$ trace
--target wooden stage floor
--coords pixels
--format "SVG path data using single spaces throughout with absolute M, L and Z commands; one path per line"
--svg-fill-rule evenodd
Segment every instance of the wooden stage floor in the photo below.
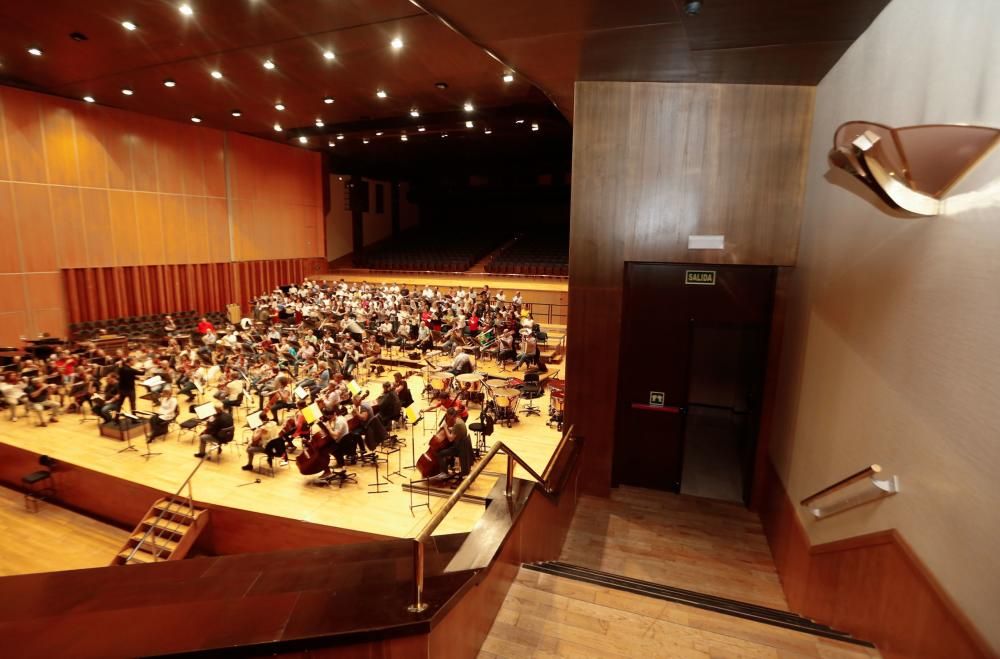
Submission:
M 430 510 L 425 506 L 410 512 L 410 494 L 402 487 L 412 479 L 420 479 L 418 471 L 404 468 L 411 463 L 411 446 L 403 447 L 401 453 L 391 456 L 390 471 L 402 466 L 402 476 L 394 475 L 384 494 L 370 494 L 368 484 L 375 480 L 372 466 L 359 466 L 348 469 L 358 474 L 358 485 L 348 484 L 342 488 L 314 486 L 312 477 L 300 475 L 293 461 L 285 468 L 275 468 L 275 477 L 239 469 L 247 461 L 245 452 L 236 453 L 232 445 L 223 450 L 221 462 L 207 461 L 193 479 L 193 495 L 197 501 L 382 536 L 407 538 L 416 535 L 446 498 L 430 496 Z M 163 453 L 146 460 L 140 456 L 145 444 L 141 438 L 132 442 L 141 451 L 118 453 L 125 443 L 99 436 L 94 417 L 82 423 L 78 414 L 66 414 L 46 428 L 36 427 L 33 421 L 23 417 L 12 423 L 6 411 L 0 417 L 0 442 L 5 443 L 120 479 L 131 481 L 172 494 L 195 466 L 197 443 L 192 444 L 191 434 L 173 431 L 165 438 L 152 443 L 152 451 Z M 547 389 L 544 397 L 534 402 L 541 410 L 541 416 L 520 415 L 520 421 L 509 428 L 497 426 L 491 440 L 503 440 L 539 473 L 546 466 L 561 436 L 555 427 L 547 427 L 549 398 Z M 438 529 L 439 534 L 470 531 L 484 510 L 481 502 L 459 502 Z M 486 495 L 506 466 L 502 455 L 472 487 L 471 494 Z M 433 411 L 413 429 L 417 458 L 435 429 Z M 382 380 L 392 378 L 392 368 L 368 383 L 374 400 Z M 416 398 L 424 387 L 419 375 L 409 378 L 410 387 Z M 495 363 L 480 363 L 480 370 L 498 374 Z M 479 405 L 471 406 L 469 424 L 479 416 Z M 242 415 L 238 416 L 236 443 L 241 439 Z M 189 417 L 186 401 L 182 401 L 181 420 Z M 397 433 L 409 443 L 410 428 Z M 503 372 L 505 376 L 521 376 L 523 372 Z M 140 400 L 140 409 L 148 409 L 150 403 Z M 417 404 L 427 406 L 421 397 Z M 427 501 L 415 494 L 413 499 Z

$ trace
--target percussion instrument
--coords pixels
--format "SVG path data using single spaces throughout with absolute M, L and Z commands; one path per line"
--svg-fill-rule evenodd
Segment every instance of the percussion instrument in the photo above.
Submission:
M 493 389 L 504 388 L 508 386 L 508 383 L 506 379 L 490 379 L 485 383 L 488 388 Z
M 509 388 L 497 389 L 494 393 L 493 406 L 497 421 L 501 423 L 506 422 L 509 428 L 512 421 L 516 420 L 516 415 L 517 407 L 521 393 L 519 389 Z
M 445 371 L 440 371 L 430 375 L 430 382 L 431 388 L 439 394 L 444 391 L 450 386 L 454 376 L 452 373 Z
M 477 373 L 459 374 L 455 379 L 459 383 L 462 395 L 465 395 L 471 402 L 482 402 L 483 394 L 480 393 L 483 385 L 483 376 Z
M 557 430 L 561 432 L 563 428 L 565 400 L 565 392 L 561 390 L 553 390 L 550 397 L 550 419 L 547 425 L 555 422 Z

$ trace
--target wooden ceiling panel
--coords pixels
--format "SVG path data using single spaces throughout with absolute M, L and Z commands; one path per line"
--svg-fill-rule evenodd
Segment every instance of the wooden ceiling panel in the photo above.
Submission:
M 691 51 L 691 60 L 698 72 L 698 80 L 704 82 L 791 85 L 816 85 L 827 70 L 831 68 L 850 45 L 850 41 L 830 42 L 791 44 L 750 48 Z
M 835 41 L 853 41 L 872 21 L 890 0 L 841 0 L 831 1 L 803 0 L 763 1 L 753 2 L 745 0 L 704 0 L 700 13 L 695 16 L 683 16 L 682 20 L 691 50 L 712 50 L 794 44 L 805 44 Z M 800 62 L 786 62 L 790 66 L 803 70 Z M 673 0 L 679 4 L 683 0 Z

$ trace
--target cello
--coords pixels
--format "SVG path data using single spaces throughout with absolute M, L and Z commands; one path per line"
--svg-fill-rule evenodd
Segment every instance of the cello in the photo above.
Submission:
M 296 464 L 301 474 L 306 475 L 311 475 L 326 471 L 329 466 L 331 444 L 336 441 L 321 419 L 316 424 L 318 429 L 305 444 L 303 452 L 296 457 Z
M 424 478 L 429 478 L 437 473 L 439 467 L 438 452 L 451 444 L 451 438 L 449 437 L 447 425 L 443 424 L 440 430 L 431 437 L 427 451 L 424 452 L 417 461 L 416 468 Z

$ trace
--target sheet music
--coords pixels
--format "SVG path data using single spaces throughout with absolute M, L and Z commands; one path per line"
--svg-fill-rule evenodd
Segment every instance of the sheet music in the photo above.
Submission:
M 247 424 L 251 430 L 255 430 L 264 424 L 261 418 L 261 412 L 259 411 L 251 414 L 247 416 Z
M 294 389 L 294 394 L 299 400 L 303 400 L 308 397 L 308 392 L 300 385 Z
M 354 395 L 359 395 L 362 390 L 355 380 L 350 380 L 352 381 L 348 381 L 347 386 L 350 392 Z
M 195 407 L 194 409 L 195 413 L 200 420 L 205 420 L 215 415 L 215 403 L 210 402 Z
M 156 375 L 142 382 L 143 385 L 150 388 L 159 386 L 165 383 L 160 375 Z
M 313 423 L 321 417 L 322 413 L 317 402 L 302 409 L 303 416 L 307 423 Z

